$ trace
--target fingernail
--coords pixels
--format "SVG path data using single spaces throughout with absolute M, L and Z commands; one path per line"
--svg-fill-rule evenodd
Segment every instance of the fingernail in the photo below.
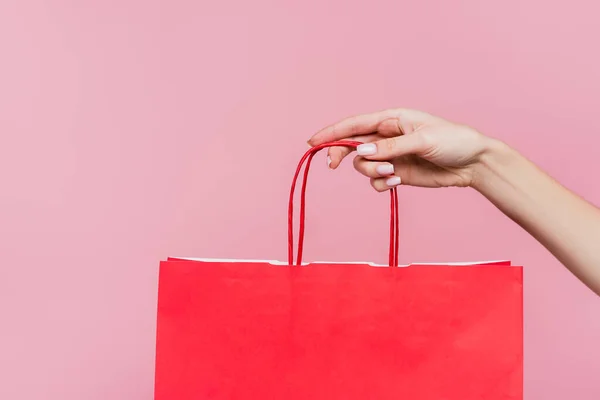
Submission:
M 401 178 L 397 176 L 395 176 L 386 180 L 386 185 L 390 187 L 393 187 L 399 185 L 401 182 Z
M 330 156 L 327 156 L 327 164 L 328 168 L 331 168 L 331 165 L 332 161 Z
M 381 164 L 376 167 L 376 172 L 380 175 L 389 175 L 394 173 L 394 166 L 391 164 L 386 164 Z
M 368 144 L 363 144 L 358 146 L 357 149 L 357 154 L 361 156 L 366 156 L 373 155 L 377 153 L 377 148 L 375 144 L 370 143 Z

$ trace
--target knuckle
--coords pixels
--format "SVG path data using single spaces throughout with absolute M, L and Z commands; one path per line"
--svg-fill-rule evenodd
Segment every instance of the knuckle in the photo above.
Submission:
M 425 132 L 419 132 L 415 135 L 415 139 L 416 149 L 418 149 L 422 152 L 426 152 L 427 151 L 434 146 L 435 142 L 434 138 L 429 133 Z
M 397 143 L 395 139 L 388 139 L 384 141 L 384 147 L 385 151 L 389 153 L 393 152 L 396 148 L 397 147 Z
M 397 108 L 389 109 L 390 113 L 399 118 L 402 117 L 404 117 L 408 110 L 406 108 L 398 107 Z

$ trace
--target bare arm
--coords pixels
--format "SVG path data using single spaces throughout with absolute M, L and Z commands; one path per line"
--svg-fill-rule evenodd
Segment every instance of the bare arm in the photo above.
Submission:
M 487 198 L 509 217 L 521 226 L 541 243 L 565 266 L 592 290 L 600 296 L 600 210 L 561 185 L 517 152 L 506 145 L 491 139 L 488 148 L 481 156 L 474 170 L 473 187 Z

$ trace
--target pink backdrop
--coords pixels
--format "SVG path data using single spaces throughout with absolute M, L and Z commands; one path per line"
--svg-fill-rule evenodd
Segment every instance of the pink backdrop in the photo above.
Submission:
M 323 125 L 350 114 L 394 106 L 417 107 L 472 124 L 511 143 L 575 191 L 600 203 L 598 147 L 600 143 L 599 92 L 597 1 L 552 2 L 537 0 L 304 1 L 286 5 L 274 0 L 219 2 L 106 0 L 102 1 L 60 0 L 49 1 L 3 0 L 0 4 L 0 237 L 0 399 L 150 399 L 152 395 L 158 260 L 169 255 L 240 258 L 286 258 L 286 198 L 291 175 L 308 136 Z M 600 398 L 600 301 L 569 274 L 545 250 L 471 190 L 433 190 L 401 188 L 401 261 L 452 261 L 508 258 L 526 266 L 525 323 L 525 392 L 528 399 Z M 326 171 L 324 158 L 316 165 L 310 193 L 307 258 L 386 261 L 387 196 L 378 195 L 347 164 L 339 173 Z

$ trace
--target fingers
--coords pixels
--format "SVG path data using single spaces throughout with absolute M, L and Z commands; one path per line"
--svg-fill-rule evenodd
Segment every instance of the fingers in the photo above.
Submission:
M 354 151 L 354 149 L 349 147 L 341 146 L 337 146 L 328 148 L 327 155 L 327 161 L 328 167 L 332 169 L 336 169 L 340 164 L 344 158 Z M 380 136 L 376 135 L 368 135 L 366 136 L 360 136 L 350 137 L 349 140 L 365 143 L 371 142 L 381 138 Z
M 309 140 L 309 144 L 315 146 L 327 142 L 346 139 L 354 136 L 375 133 L 379 124 L 386 119 L 394 118 L 398 118 L 401 112 L 399 109 L 391 109 L 369 114 L 360 115 L 347 118 L 325 128 L 318 132 Z
M 436 118 L 431 115 L 420 111 L 405 109 L 390 109 L 372 113 L 359 115 L 344 119 L 323 129 L 315 134 L 309 141 L 310 145 L 314 146 L 331 141 L 347 139 L 354 136 L 361 135 L 368 135 L 377 132 L 384 136 L 388 136 L 411 133 L 415 125 Z
M 401 184 L 402 181 L 399 175 L 394 175 L 394 165 L 390 163 L 386 162 L 371 161 L 357 155 L 354 160 L 354 166 L 356 170 L 365 176 L 370 177 L 372 187 L 379 192 L 383 192 Z
M 357 154 L 369 160 L 390 160 L 394 158 L 411 154 L 423 155 L 432 150 L 432 144 L 428 142 L 424 135 L 417 132 L 416 133 L 385 139 L 372 143 L 366 143 L 357 147 Z
M 374 178 L 386 177 L 390 176 L 394 174 L 394 165 L 388 162 L 370 161 L 362 157 L 358 156 L 354 158 L 354 167 L 358 172 L 367 177 Z
M 327 161 L 329 169 L 336 169 L 340 164 L 342 160 L 354 150 L 348 147 L 330 147 L 328 150 Z
M 383 192 L 401 184 L 402 182 L 400 177 L 396 176 L 391 176 L 391 177 L 371 179 L 371 185 L 375 190 L 379 192 Z

